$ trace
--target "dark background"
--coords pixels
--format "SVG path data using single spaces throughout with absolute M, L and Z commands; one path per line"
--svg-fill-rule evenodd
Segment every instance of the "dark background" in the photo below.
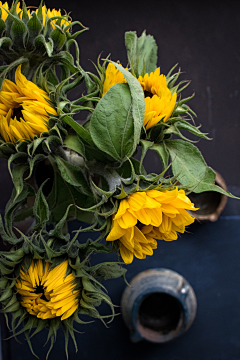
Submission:
M 238 1 L 199 2 L 187 1 L 134 1 L 130 2 L 78 1 L 49 0 L 46 4 L 49 8 L 62 8 L 71 13 L 73 20 L 79 20 L 90 29 L 78 37 L 81 54 L 81 65 L 86 70 L 95 72 L 91 61 L 96 62 L 99 54 L 104 58 L 111 52 L 111 59 L 127 66 L 127 58 L 124 45 L 124 31 L 136 30 L 139 36 L 145 28 L 148 34 L 153 35 L 158 45 L 158 64 L 161 68 L 161 73 L 166 74 L 177 62 L 182 71 L 181 80 L 188 79 L 191 83 L 183 93 L 184 98 L 195 92 L 195 96 L 189 103 L 198 116 L 195 121 L 197 125 L 202 125 L 202 131 L 208 133 L 212 141 L 200 140 L 197 145 L 201 151 L 207 163 L 223 176 L 230 190 L 236 195 L 240 196 L 240 153 L 239 149 L 240 129 L 239 112 L 240 102 L 240 5 Z M 136 260 L 128 268 L 128 280 L 143 270 L 155 267 L 166 267 L 174 270 L 186 277 L 196 292 L 199 306 L 196 321 L 186 335 L 169 344 L 159 345 L 144 342 L 133 346 L 128 339 L 128 332 L 119 315 L 107 330 L 99 321 L 80 328 L 86 334 L 78 335 L 79 353 L 76 356 L 70 347 L 70 359 L 94 360 L 111 359 L 132 359 L 195 360 L 240 360 L 240 298 L 239 275 L 240 234 L 239 230 L 240 218 L 240 201 L 230 199 L 219 221 L 215 223 L 195 224 L 190 229 L 190 234 L 185 234 L 177 242 L 169 243 L 161 242 L 153 256 L 144 261 Z M 2 212 L 11 192 L 11 180 L 8 175 L 6 161 L 0 160 L 1 175 L 0 180 L 0 208 Z M 11 360 L 33 359 L 26 344 L 20 346 L 14 341 L 10 341 Z M 115 304 L 119 305 L 122 292 L 125 286 L 122 280 L 106 282 L 109 293 Z M 60 338 L 50 359 L 64 360 L 62 338 L 60 334 Z M 35 348 L 41 359 L 45 358 L 42 348 L 44 341 L 39 337 L 34 341 Z M 149 157 L 148 167 L 157 172 L 159 164 L 155 157 Z M 82 89 L 78 89 L 72 97 L 80 95 Z M 32 5 L 39 5 L 39 1 L 32 1 Z

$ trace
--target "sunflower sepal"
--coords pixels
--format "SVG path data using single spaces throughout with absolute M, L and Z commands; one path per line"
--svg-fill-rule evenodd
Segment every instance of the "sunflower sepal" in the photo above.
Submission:
M 179 119 L 174 125 L 177 129 L 179 132 L 179 129 L 186 130 L 194 135 L 204 139 L 206 140 L 210 140 L 212 139 L 208 137 L 206 133 L 204 133 L 199 130 L 201 126 L 194 126 L 192 125 L 187 121 L 183 119 Z M 188 139 L 187 139 L 187 141 L 192 141 Z M 182 134 L 181 135 L 182 137 Z
M 125 275 L 127 271 L 122 265 L 121 263 L 105 262 L 104 263 L 98 264 L 89 268 L 89 270 L 93 272 L 98 277 L 102 280 L 102 279 L 107 280 L 109 279 L 121 277 L 125 280 Z
M 165 142 L 163 141 L 157 144 L 154 144 L 150 149 L 157 153 L 162 163 L 163 169 L 166 169 L 168 167 L 169 163 L 169 154 L 165 145 Z

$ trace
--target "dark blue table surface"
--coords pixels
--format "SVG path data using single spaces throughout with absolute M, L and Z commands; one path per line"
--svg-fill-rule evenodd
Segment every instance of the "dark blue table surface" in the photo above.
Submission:
M 228 206 L 218 221 L 214 223 L 209 222 L 201 224 L 196 222 L 188 228 L 188 232 L 181 236 L 177 241 L 170 242 L 158 241 L 158 249 L 154 250 L 154 255 L 144 260 L 135 259 L 133 263 L 127 267 L 127 280 L 129 281 L 140 272 L 148 269 L 162 267 L 172 269 L 185 277 L 193 287 L 197 297 L 198 305 L 197 315 L 194 323 L 187 333 L 171 342 L 163 344 L 155 344 L 145 341 L 134 344 L 130 342 L 128 329 L 126 327 L 120 314 L 106 327 L 98 320 L 86 325 L 75 325 L 82 334 L 76 334 L 78 346 L 78 352 L 76 353 L 72 342 L 69 343 L 69 360 L 96 360 L 111 359 L 118 360 L 122 359 L 155 360 L 240 360 L 240 241 L 240 217 L 234 209 L 237 200 L 230 200 Z M 11 360 L 23 360 L 34 359 L 23 336 L 20 336 L 21 345 L 11 338 L 10 342 Z M 109 280 L 104 283 L 112 300 L 115 305 L 120 305 L 121 296 L 126 285 L 121 277 L 115 280 Z M 44 347 L 48 331 L 44 331 L 32 339 L 33 346 L 40 359 L 45 359 L 48 345 Z M 49 359 L 65 360 L 64 343 L 64 336 L 60 329 L 57 341 L 50 355 Z M 92 264 L 106 258 L 101 255 L 94 255 Z M 108 313 L 108 307 L 101 306 L 100 310 L 104 313 Z M 111 260 L 118 260 L 112 254 Z M 72 222 L 71 228 L 75 227 L 76 223 Z M 115 311 L 120 312 L 121 309 L 117 307 Z M 109 256 L 105 259 L 109 262 Z

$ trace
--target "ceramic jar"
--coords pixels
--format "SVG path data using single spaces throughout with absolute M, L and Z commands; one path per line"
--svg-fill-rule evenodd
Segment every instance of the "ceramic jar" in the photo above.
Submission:
M 196 315 L 197 303 L 195 294 L 190 284 L 180 275 L 174 271 L 162 268 L 158 268 L 142 272 L 132 279 L 131 283 L 125 290 L 122 297 L 121 305 L 123 318 L 126 325 L 130 331 L 130 337 L 133 342 L 137 342 L 143 339 L 157 343 L 163 343 L 171 340 L 179 336 L 188 330 L 194 320 Z

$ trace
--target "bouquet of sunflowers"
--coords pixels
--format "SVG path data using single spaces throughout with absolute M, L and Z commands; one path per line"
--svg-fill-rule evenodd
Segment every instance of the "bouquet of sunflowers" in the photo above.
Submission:
M 50 351 L 56 338 L 57 329 L 62 326 L 65 335 L 67 352 L 69 333 L 75 342 L 73 325 L 74 321 L 82 323 L 81 314 L 104 320 L 96 308 L 102 301 L 107 303 L 111 310 L 110 321 L 114 316 L 114 307 L 101 282 L 109 278 L 126 277 L 124 264 L 130 264 L 134 258 L 143 259 L 153 254 L 159 240 L 172 241 L 195 219 L 187 212 L 197 210 L 186 194 L 191 191 L 198 193 L 209 190 L 227 194 L 223 189 L 215 185 L 215 173 L 205 162 L 200 152 L 180 131 L 186 131 L 204 139 L 209 139 L 193 122 L 194 113 L 186 103 L 193 97 L 181 98 L 181 92 L 189 83 L 185 81 L 178 82 L 180 72 L 173 67 L 165 77 L 157 66 L 157 46 L 153 37 L 144 33 L 138 38 L 135 32 L 126 32 L 125 39 L 128 61 L 125 68 L 119 63 L 108 59 L 98 60 L 96 65 L 97 75 L 83 70 L 79 63 L 79 49 L 76 37 L 87 29 L 78 21 L 72 21 L 69 15 L 59 11 L 47 9 L 42 3 L 36 10 L 16 1 L 11 5 L 0 2 L 0 114 L 0 157 L 7 159 L 14 188 L 0 223 L 0 230 L 6 251 L 1 251 L 0 264 L 0 282 L 2 311 L 7 317 L 11 314 L 13 335 L 24 333 L 32 351 L 30 337 L 45 328 L 49 329 Z M 149 150 L 155 152 L 161 160 L 162 166 L 157 173 L 147 173 L 142 162 Z M 96 253 L 117 253 L 116 262 L 101 262 L 91 267 L 90 258 Z M 86 228 L 76 229 L 76 234 L 70 237 L 67 224 L 72 217 L 89 224 Z M 87 88 L 81 97 L 70 101 L 67 94 L 82 84 Z M 23 233 L 17 223 L 28 218 L 33 219 L 30 231 Z M 81 241 L 81 234 L 87 231 L 100 233 L 97 240 Z M 51 170 L 52 179 L 42 179 L 38 170 L 42 165 Z M 86 121 L 80 125 L 77 115 L 82 111 L 89 112 Z M 70 54 L 71 47 L 75 50 L 76 59 Z M 81 27 L 77 32 L 73 32 L 73 27 Z M 136 153 L 141 154 L 137 161 Z

